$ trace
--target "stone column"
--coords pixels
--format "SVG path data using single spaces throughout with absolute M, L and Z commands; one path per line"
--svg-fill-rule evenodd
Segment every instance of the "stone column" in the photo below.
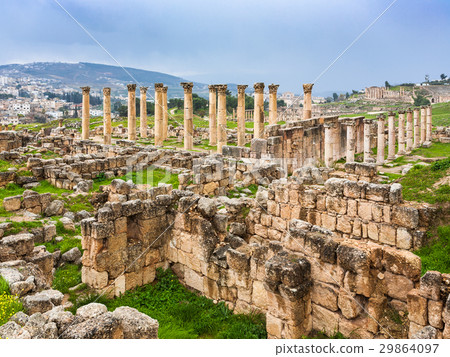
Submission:
M 408 108 L 407 113 L 406 133 L 406 152 L 409 153 L 412 151 L 413 145 L 413 112 L 411 108 Z
M 184 150 L 193 150 L 193 103 L 192 94 L 193 82 L 182 82 L 181 85 L 184 90 Z
M 303 119 L 308 119 L 312 117 L 312 101 L 311 97 L 312 93 L 312 89 L 314 84 L 303 84 L 304 94 L 303 113 Z
M 277 124 L 277 90 L 279 86 L 280 85 L 271 84 L 268 86 L 269 90 L 269 125 L 272 125 Z
M 111 88 L 105 87 L 107 88 L 103 88 L 103 132 L 104 136 L 103 141 L 105 145 L 111 145 L 112 128 L 111 125 Z
M 420 141 L 420 145 L 421 145 L 425 142 L 426 138 L 426 107 L 424 106 L 422 106 L 420 112 L 421 113 L 420 118 L 420 124 L 421 130 Z
M 162 96 L 163 96 L 162 100 L 163 104 L 163 114 L 162 133 L 162 137 L 163 141 L 167 139 L 168 137 L 168 118 L 169 114 L 168 109 L 168 102 L 167 98 L 168 86 L 164 86 L 162 92 Z
M 333 154 L 334 142 L 334 132 L 335 124 L 333 123 L 327 123 L 329 124 L 324 124 L 325 131 L 324 140 L 324 162 L 326 167 L 331 167 L 331 166 L 333 162 L 333 158 L 334 152 Z
M 217 86 L 215 85 L 210 85 L 208 86 L 209 90 L 209 146 L 213 146 L 217 145 L 217 125 L 216 108 Z
M 393 112 L 389 112 L 388 119 L 388 160 L 394 160 L 395 158 L 395 137 L 396 139 L 395 130 L 395 113 Z
M 414 139 L 413 148 L 416 148 L 420 146 L 420 132 L 419 113 L 419 108 L 414 108 Z
M 59 119 L 59 123 L 58 124 L 59 128 L 62 128 L 63 126 L 63 119 Z
M 227 144 L 227 135 L 226 128 L 227 124 L 226 115 L 226 95 L 227 85 L 217 85 L 218 97 L 218 133 L 217 152 L 222 154 L 222 147 Z
M 432 108 L 430 104 L 426 109 L 426 119 L 427 117 L 426 126 L 426 141 L 431 143 L 432 139 Z
M 147 100 L 146 95 L 148 87 L 140 87 L 140 134 L 141 138 L 147 138 Z
M 369 162 L 373 162 L 373 160 L 371 156 L 371 128 L 373 124 L 373 120 L 371 119 L 365 119 L 363 120 L 364 124 L 364 147 L 363 145 L 364 151 L 364 162 L 369 163 Z
M 398 155 L 403 155 L 406 153 L 405 150 L 405 111 L 403 110 L 399 110 L 398 112 L 399 116 L 398 123 Z
M 342 124 L 346 126 L 346 162 L 354 162 L 355 160 L 355 144 L 356 146 L 355 137 L 355 122 L 353 119 L 349 118 L 344 118 L 346 119 L 342 120 Z
M 89 99 L 90 87 L 86 86 L 85 87 L 81 87 L 82 91 L 82 134 L 81 136 L 82 140 L 88 140 L 89 138 L 89 132 L 90 110 L 90 103 Z
M 155 114 L 154 137 L 154 146 L 162 146 L 163 144 L 163 87 L 164 87 L 163 83 L 155 83 Z
M 385 116 L 386 115 L 382 114 L 378 116 L 377 137 L 377 164 L 379 165 L 383 165 L 385 160 Z
M 245 116 L 246 112 L 245 111 L 245 89 L 249 86 L 245 85 L 238 85 L 237 88 L 238 88 L 237 117 L 237 146 L 245 146 Z
M 127 85 L 128 91 L 128 140 L 136 141 L 136 95 L 135 93 L 136 89 L 136 84 L 129 84 Z
M 263 95 L 264 89 L 264 83 L 259 82 L 254 84 L 254 89 L 255 93 L 254 98 L 254 138 L 264 138 L 264 93 Z

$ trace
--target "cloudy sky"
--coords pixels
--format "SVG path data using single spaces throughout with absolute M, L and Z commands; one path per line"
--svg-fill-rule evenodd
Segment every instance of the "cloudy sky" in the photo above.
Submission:
M 374 20 L 394 1 L 392 0 L 173 0 L 57 0 L 122 66 L 159 71 L 206 83 L 234 83 L 251 84 L 255 82 L 280 83 L 280 91 L 289 90 L 299 92 L 302 83 L 311 82 Z M 385 80 L 394 83 L 423 81 L 425 73 L 436 79 L 442 72 L 450 75 L 450 0 L 398 0 L 316 83 L 314 92 L 347 91 L 371 85 L 383 85 Z M 38 61 L 91 62 L 115 65 L 115 61 L 59 6 L 56 0 L 0 0 L 1 45 L 0 64 L 33 62 Z

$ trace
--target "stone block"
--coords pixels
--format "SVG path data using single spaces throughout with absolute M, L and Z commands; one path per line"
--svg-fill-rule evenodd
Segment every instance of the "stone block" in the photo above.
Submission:
M 440 300 L 440 290 L 442 283 L 442 273 L 435 271 L 427 271 L 420 279 L 420 286 L 419 290 L 422 296 L 429 299 L 436 300 Z
M 267 314 L 266 315 L 266 329 L 269 336 L 269 338 L 275 338 L 279 339 L 283 337 L 281 335 L 283 328 L 283 324 L 282 320 L 276 317 L 269 313 Z
M 417 289 L 413 289 L 407 294 L 408 314 L 409 320 L 415 323 L 423 326 L 427 325 L 428 319 L 428 314 L 427 310 L 428 308 L 427 299 L 421 296 L 419 291 Z
M 396 245 L 396 229 L 392 225 L 384 223 L 381 223 L 380 226 L 379 242 L 394 246 Z
M 400 275 L 393 274 L 388 271 L 384 272 L 384 279 L 387 290 L 388 296 L 392 297 L 392 298 L 404 301 L 408 300 L 407 299 L 407 293 L 413 289 L 414 285 L 412 281 L 404 276 Z
M 443 302 L 441 299 L 440 301 L 428 300 L 428 321 L 430 325 L 438 329 L 442 329 L 444 326 L 442 319 Z
M 331 335 L 339 331 L 339 320 L 340 320 L 338 312 L 333 312 L 319 305 L 312 303 L 312 325 L 313 329 L 320 331 L 324 331 L 326 334 Z
M 417 227 L 419 223 L 419 214 L 417 209 L 412 207 L 400 206 L 394 206 L 392 213 L 392 222 L 400 226 L 413 229 Z
M 397 227 L 397 233 L 396 246 L 399 248 L 408 250 L 412 248 L 413 244 L 413 238 L 412 236 L 407 229 L 403 227 L 399 227 L 398 229 Z
M 328 196 L 327 195 L 326 201 L 326 205 L 328 212 L 330 212 L 340 214 L 346 214 L 347 210 L 347 201 L 344 199 L 336 197 Z
M 403 275 L 412 280 L 413 281 L 418 281 L 420 277 L 421 273 L 421 262 L 420 257 L 408 251 L 401 250 L 389 247 L 385 247 L 383 251 L 383 259 L 382 263 L 385 269 L 395 274 Z
M 313 286 L 312 289 L 311 301 L 314 303 L 326 308 L 329 310 L 334 311 L 338 311 L 338 298 L 339 290 L 333 286 L 329 284 L 323 283 L 316 281 Z
M 359 201 L 358 204 L 358 215 L 361 219 L 370 221 L 371 219 L 372 221 L 372 203 L 365 201 Z
M 353 319 L 360 315 L 363 310 L 362 301 L 358 295 L 348 292 L 341 288 L 339 292 L 338 301 L 338 306 L 341 311 L 342 315 L 347 319 Z
M 19 196 L 13 196 L 4 198 L 3 203 L 3 205 L 6 211 L 15 211 L 20 210 L 21 206 L 21 200 L 22 196 L 18 195 Z

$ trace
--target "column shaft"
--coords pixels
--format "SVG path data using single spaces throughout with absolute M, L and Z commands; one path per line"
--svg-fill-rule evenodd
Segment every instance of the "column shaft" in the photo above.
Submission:
M 216 106 L 217 90 L 217 86 L 213 85 L 210 85 L 209 88 L 209 145 L 212 146 L 216 146 L 217 144 L 217 127 Z
M 349 162 L 354 162 L 355 160 L 355 130 L 354 132 L 355 127 L 354 124 L 347 124 L 346 127 L 347 135 L 346 156 L 346 161 Z
M 416 148 L 420 146 L 420 133 L 419 112 L 419 108 L 415 108 L 414 111 L 414 139 L 413 148 Z
M 109 88 L 104 88 L 103 91 L 104 96 L 103 99 L 103 115 L 104 137 L 104 141 L 103 141 L 105 145 L 111 145 L 111 137 L 112 133 L 111 120 L 111 99 L 110 95 L 111 93 L 111 89 Z
M 395 130 L 395 113 L 391 112 L 390 111 L 388 118 L 388 160 L 394 160 L 395 158 L 395 137 L 396 139 Z
M 147 132 L 147 101 L 146 94 L 148 87 L 140 87 L 140 134 L 141 138 L 146 138 L 148 137 Z
M 246 114 L 245 107 L 245 89 L 249 86 L 245 85 L 238 85 L 238 92 L 237 115 L 237 141 L 238 141 L 237 145 L 240 146 L 245 146 L 245 118 Z
M 277 123 L 277 90 L 279 86 L 279 85 L 272 84 L 268 86 L 269 88 L 269 125 L 273 125 Z
M 264 87 L 264 83 L 255 83 L 254 86 L 255 93 L 254 100 L 254 138 L 264 138 L 264 93 L 263 95 Z
M 333 128 L 334 130 L 334 124 L 324 124 L 325 131 L 324 138 L 325 143 L 324 144 L 324 162 L 326 167 L 331 167 L 333 160 L 334 137 Z
M 373 122 L 373 120 L 369 119 L 365 119 L 363 120 L 364 124 L 364 162 L 370 162 L 372 161 L 371 156 L 371 129 Z
M 422 105 L 420 112 L 421 113 L 420 118 L 420 126 L 421 130 L 420 141 L 420 145 L 421 145 L 425 142 L 426 138 L 426 108 L 423 106 Z
M 154 137 L 155 135 L 154 144 L 156 146 L 162 146 L 163 144 L 163 92 L 162 94 L 163 88 L 163 83 L 155 83 L 155 114 Z
M 406 134 L 406 152 L 408 153 L 412 151 L 413 145 L 413 113 L 410 107 L 407 111 L 407 115 Z
M 432 138 L 432 108 L 430 104 L 426 109 L 426 116 L 427 120 L 426 125 L 426 141 L 430 142 L 431 144 Z
M 135 92 L 136 88 L 136 84 L 129 84 L 127 85 L 128 89 L 128 140 L 136 141 L 136 96 Z
M 305 84 L 303 85 L 304 93 L 303 114 L 303 119 L 308 119 L 312 117 L 312 89 L 314 84 Z
M 398 154 L 400 155 L 404 155 L 405 153 L 405 111 L 402 110 L 397 113 L 399 113 L 398 126 Z
M 217 87 L 218 91 L 218 133 L 217 152 L 221 154 L 222 152 L 222 147 L 227 144 L 227 135 L 226 128 L 227 124 L 226 115 L 226 95 L 227 85 L 220 85 Z
M 192 94 L 193 82 L 185 82 L 181 83 L 184 89 L 184 150 L 193 150 L 193 103 Z
M 167 139 L 168 137 L 168 118 L 169 114 L 168 109 L 168 100 L 167 98 L 168 86 L 164 86 L 163 89 L 162 93 L 163 111 L 162 133 L 162 139 L 163 141 Z
M 82 140 L 88 140 L 89 138 L 89 132 L 90 110 L 90 98 L 89 100 L 90 87 L 85 86 L 87 87 L 81 87 L 82 91 L 82 134 L 81 136 Z
M 379 165 L 383 165 L 385 160 L 385 117 L 384 115 L 380 115 L 379 117 L 378 115 L 377 138 L 377 164 Z

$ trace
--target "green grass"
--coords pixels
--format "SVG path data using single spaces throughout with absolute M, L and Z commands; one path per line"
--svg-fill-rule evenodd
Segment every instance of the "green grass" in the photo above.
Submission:
M 450 273 L 450 225 L 445 226 L 437 227 L 437 236 L 426 245 L 415 252 L 422 260 L 422 274 L 430 270 L 438 271 L 442 273 Z
M 18 312 L 23 310 L 23 306 L 18 297 L 11 295 L 6 292 L 0 292 L 0 326 L 6 323 L 12 316 Z
M 131 179 L 135 184 L 145 184 L 153 186 L 158 186 L 159 183 L 163 183 L 172 184 L 174 189 L 177 189 L 179 185 L 178 175 L 169 173 L 162 169 L 155 169 L 149 168 L 138 172 L 133 172 L 117 178 L 127 181 Z M 109 185 L 115 177 L 111 179 L 104 179 L 94 180 L 93 191 L 98 191 L 101 185 Z
M 450 159 L 446 159 L 435 162 L 433 165 L 426 166 L 418 165 L 413 166 L 409 172 L 404 177 L 400 179 L 400 182 L 403 186 L 403 198 L 408 201 L 412 201 L 427 202 L 432 204 L 439 203 L 450 202 L 450 187 L 448 184 L 442 185 L 436 188 L 432 185 L 447 175 L 446 162 Z
M 92 205 L 89 200 L 92 198 L 92 194 L 86 195 L 82 195 L 80 194 L 74 197 L 70 196 L 71 197 L 62 197 L 62 199 L 65 203 L 65 208 L 70 211 L 74 213 L 78 212 L 82 210 L 85 210 L 89 212 L 93 212 L 94 211 L 94 207 Z
M 438 157 L 450 157 L 450 144 L 448 143 L 433 142 L 433 144 L 428 148 L 418 148 L 413 150 L 411 154 L 416 155 L 422 156 L 427 158 Z
M 6 294 L 10 294 L 10 291 L 8 282 L 1 276 L 0 277 L 0 295 L 4 293 Z
M 32 190 L 41 194 L 46 193 L 50 193 L 55 194 L 59 196 L 63 193 L 72 193 L 72 190 L 68 190 L 60 188 L 58 188 L 54 186 L 49 182 L 46 180 L 42 180 L 44 181 L 40 181 L 40 185 L 34 188 Z
M 181 338 L 185 339 L 200 338 L 231 338 L 236 339 L 263 338 L 267 337 L 263 315 L 259 314 L 235 314 L 222 302 L 214 305 L 213 301 L 188 290 L 180 283 L 171 270 L 158 269 L 156 283 L 152 285 L 146 285 L 127 292 L 123 295 L 115 299 L 108 299 L 102 298 L 101 301 L 112 311 L 121 306 L 130 306 L 158 320 L 159 324 L 159 338 Z M 96 296 L 92 295 L 77 303 L 77 307 L 96 300 Z
M 60 250 L 62 255 L 68 251 L 73 248 L 78 247 L 82 252 L 81 240 L 77 238 L 69 237 L 64 237 L 64 238 L 61 242 L 57 242 L 54 240 L 48 242 L 36 244 L 39 245 L 44 245 L 46 248 L 50 253 L 54 253 L 56 250 Z
M 81 271 L 79 266 L 72 264 L 68 264 L 64 266 L 59 268 L 55 272 L 52 287 L 57 290 L 65 294 L 69 292 L 69 288 L 73 287 L 81 283 Z
M 447 103 L 442 103 L 434 104 L 432 107 L 432 121 L 434 126 L 450 126 L 450 102 L 445 102 Z
M 9 229 L 4 232 L 4 236 L 6 236 L 18 234 L 22 232 L 28 232 L 32 229 L 35 228 L 39 228 L 43 226 L 43 223 L 40 221 L 25 221 L 21 222 L 8 222 L 12 225 Z
M 230 198 L 237 198 L 241 197 L 240 194 L 243 193 L 245 194 L 250 197 L 255 197 L 256 193 L 258 190 L 258 185 L 254 184 L 252 184 L 245 188 L 243 187 L 238 187 L 228 191 L 227 196 Z M 245 189 L 249 189 L 251 192 L 251 194 L 250 194 L 243 192 L 244 190 Z

